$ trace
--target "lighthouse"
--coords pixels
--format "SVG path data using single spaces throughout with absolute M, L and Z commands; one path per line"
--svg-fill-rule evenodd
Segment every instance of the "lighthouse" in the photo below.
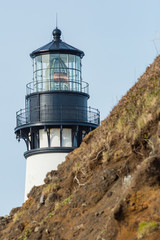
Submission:
M 25 141 L 27 150 L 24 155 L 26 162 L 25 200 L 27 195 L 33 186 L 37 186 L 42 184 L 47 172 L 52 170 L 56 170 L 58 165 L 64 161 L 67 154 L 72 151 L 80 145 L 84 136 L 98 126 L 100 121 L 100 115 L 98 110 L 90 107 L 88 107 L 89 91 L 89 84 L 82 81 L 82 59 L 84 56 L 84 52 L 66 43 L 61 40 L 61 30 L 57 28 L 53 30 L 53 40 L 49 43 L 32 52 L 30 55 L 33 61 L 33 80 L 26 85 L 25 108 L 20 110 L 16 114 L 16 122 L 15 133 L 18 140 L 22 139 Z

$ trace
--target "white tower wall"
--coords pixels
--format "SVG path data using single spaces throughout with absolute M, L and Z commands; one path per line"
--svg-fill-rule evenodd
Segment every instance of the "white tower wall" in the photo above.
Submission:
M 42 184 L 44 184 L 44 179 L 47 173 L 52 170 L 57 170 L 57 166 L 62 163 L 65 159 L 65 158 L 68 153 L 60 152 L 53 152 L 51 153 L 41 153 L 29 156 L 26 160 L 26 171 L 25 200 L 27 199 L 27 195 L 30 191 L 33 186 L 38 186 Z M 51 147 L 60 147 L 60 128 L 51 128 L 50 131 L 50 143 Z M 62 147 L 72 147 L 72 131 L 71 129 L 63 128 L 62 135 Z M 40 129 L 39 132 L 39 139 L 40 149 L 44 150 L 43 149 L 44 147 L 45 151 L 49 146 L 47 133 L 44 129 Z
M 25 201 L 27 198 L 27 194 L 29 193 L 33 186 L 38 186 L 44 184 L 44 179 L 47 173 L 52 170 L 57 170 L 57 166 L 64 161 L 66 156 L 69 153 L 44 153 L 42 154 L 38 154 L 30 156 L 26 159 L 26 174 L 25 193 Z

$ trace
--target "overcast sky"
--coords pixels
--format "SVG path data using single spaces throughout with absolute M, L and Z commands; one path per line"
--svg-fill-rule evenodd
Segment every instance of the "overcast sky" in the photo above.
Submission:
M 90 84 L 90 96 L 89 105 L 99 109 L 101 113 L 101 121 L 107 116 L 113 107 L 118 101 L 137 80 L 144 72 L 147 66 L 153 62 L 157 54 L 160 53 L 160 0 L 99 0 L 67 0 L 42 0 L 24 0 L 4 1 L 1 0 L 0 9 L 0 82 L 0 103 L 1 115 L 0 119 L 1 129 L 0 147 L 1 152 L 0 159 L 0 216 L 8 214 L 13 207 L 21 206 L 24 198 L 25 170 L 25 161 L 23 154 L 26 149 L 23 140 L 19 143 L 16 141 L 14 132 L 16 111 L 24 107 L 26 90 L 25 88 L 26 84 L 32 81 L 32 62 L 29 55 L 32 51 L 44 45 L 52 40 L 52 31 L 56 25 L 56 13 L 58 13 L 58 26 L 62 32 L 62 39 L 69 44 L 84 51 L 85 55 L 82 62 L 83 66 L 82 71 L 83 80 Z

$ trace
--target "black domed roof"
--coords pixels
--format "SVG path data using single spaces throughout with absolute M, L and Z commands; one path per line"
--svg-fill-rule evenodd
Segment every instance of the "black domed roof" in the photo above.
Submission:
M 49 43 L 37 49 L 30 54 L 31 57 L 33 58 L 39 55 L 47 54 L 52 53 L 58 53 L 71 54 L 79 56 L 82 58 L 84 56 L 84 52 L 66 43 L 61 40 L 61 30 L 57 28 L 53 30 L 52 35 L 53 33 L 53 38 L 52 42 Z

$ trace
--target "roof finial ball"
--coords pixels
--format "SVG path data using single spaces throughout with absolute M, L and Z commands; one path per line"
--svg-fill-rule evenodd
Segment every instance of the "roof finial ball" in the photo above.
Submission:
M 55 42 L 58 41 L 60 41 L 61 34 L 61 30 L 56 27 L 57 28 L 53 30 L 52 35 L 53 33 L 53 38 Z

